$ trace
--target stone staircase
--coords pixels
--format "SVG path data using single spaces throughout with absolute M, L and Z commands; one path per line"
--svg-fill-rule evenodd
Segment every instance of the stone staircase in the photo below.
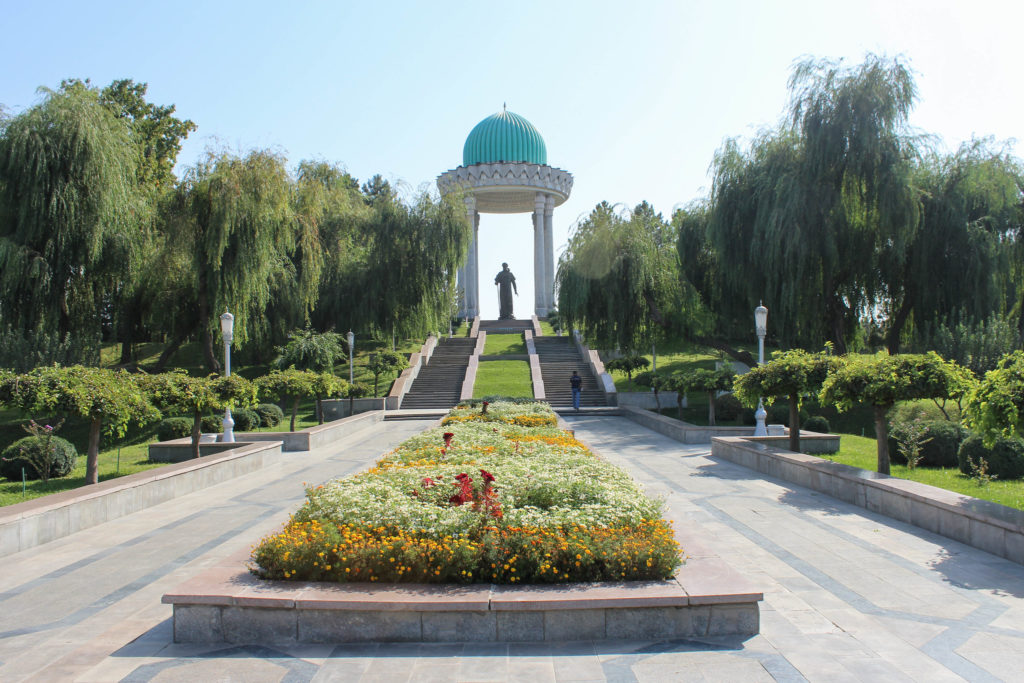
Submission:
M 480 320 L 479 331 L 487 332 L 489 334 L 521 334 L 524 330 L 533 330 L 532 320 L 528 319 L 524 320 Z
M 451 408 L 459 402 L 468 362 L 476 344 L 476 338 L 456 337 L 449 339 L 441 339 L 427 364 L 421 368 L 410 389 L 401 402 L 400 409 L 441 408 Z
M 583 380 L 580 407 L 602 407 L 607 405 L 604 393 L 569 337 L 558 337 L 542 336 L 534 339 L 542 374 L 547 402 L 554 408 L 572 407 L 572 395 L 570 381 L 572 371 L 576 370 Z

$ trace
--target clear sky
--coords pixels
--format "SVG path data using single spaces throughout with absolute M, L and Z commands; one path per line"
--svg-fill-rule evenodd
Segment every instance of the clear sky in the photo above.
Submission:
M 148 83 L 151 102 L 177 105 L 179 115 L 199 124 L 179 158 L 179 168 L 196 160 L 209 145 L 241 150 L 268 146 L 286 154 L 292 165 L 311 157 L 340 163 L 362 181 L 378 172 L 412 191 L 460 164 L 464 139 L 477 122 L 506 105 L 536 125 L 546 141 L 549 163 L 575 175 L 573 195 L 554 215 L 556 258 L 575 222 L 601 200 L 632 206 L 645 199 L 665 214 L 707 193 L 712 155 L 726 137 L 745 137 L 779 119 L 787 100 L 786 84 L 793 61 L 807 55 L 859 62 L 867 51 L 904 56 L 916 73 L 920 99 L 910 123 L 953 148 L 975 135 L 1005 140 L 1021 137 L 1024 120 L 1021 47 L 1024 3 L 1010 1 L 794 0 L 619 1 L 421 2 L 105 2 L 0 0 L 6 31 L 0 47 L 0 103 L 11 113 L 37 102 L 37 86 L 57 87 L 64 77 L 90 78 L 100 86 L 122 77 Z M 532 228 L 529 214 L 483 217 L 481 223 L 481 293 L 484 317 L 497 317 L 497 298 L 490 281 L 506 260 L 520 282 L 516 316 L 532 313 Z

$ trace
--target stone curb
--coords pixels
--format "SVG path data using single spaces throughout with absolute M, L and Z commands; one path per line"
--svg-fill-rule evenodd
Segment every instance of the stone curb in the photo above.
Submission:
M 408 641 L 412 642 L 473 641 L 576 640 L 756 634 L 759 628 L 758 602 L 764 597 L 718 557 L 701 552 L 690 556 L 676 578 L 664 581 L 510 586 L 485 584 L 458 586 L 419 584 L 348 584 L 263 581 L 240 569 L 237 556 L 231 565 L 211 568 L 164 595 L 161 602 L 173 605 L 174 641 L 191 643 Z

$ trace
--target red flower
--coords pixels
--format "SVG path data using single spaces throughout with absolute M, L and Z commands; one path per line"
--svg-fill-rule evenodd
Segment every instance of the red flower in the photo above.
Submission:
M 434 486 L 436 483 L 430 476 L 422 478 L 421 482 L 425 489 Z
M 452 439 L 455 433 L 449 432 L 445 432 L 443 435 L 445 445 L 445 449 L 450 448 Z
M 486 484 L 495 481 L 495 477 L 484 469 L 480 469 L 481 476 L 482 476 Z

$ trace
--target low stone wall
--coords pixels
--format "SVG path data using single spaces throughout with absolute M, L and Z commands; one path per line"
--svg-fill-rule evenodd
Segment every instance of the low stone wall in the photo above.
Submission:
M 383 419 L 384 411 L 374 411 L 336 420 L 295 432 L 235 432 L 236 443 L 200 443 L 201 456 L 234 448 L 244 443 L 257 442 L 276 442 L 281 444 L 281 449 L 286 452 L 307 451 L 317 448 L 371 426 Z M 190 438 L 149 444 L 149 460 L 157 462 L 182 462 L 192 458 L 191 442 Z
M 788 446 L 787 430 L 782 425 L 768 425 L 769 437 L 753 437 L 754 426 L 698 426 L 627 405 L 620 407 L 622 415 L 639 424 L 678 441 L 689 444 L 712 443 L 713 437 L 741 437 L 754 441 L 780 447 Z M 840 436 L 832 434 L 823 434 L 801 430 L 801 450 L 806 453 L 833 453 L 839 450 Z
M 762 444 L 752 443 L 749 438 L 721 437 L 712 440 L 712 455 L 777 478 L 815 490 L 838 499 L 952 539 L 1018 563 L 1024 564 L 1024 511 L 1019 510 L 912 481 L 901 479 Z
M 617 405 L 621 407 L 630 407 L 647 410 L 653 410 L 658 407 L 655 395 L 653 391 L 638 392 L 620 392 L 617 392 Z M 677 399 L 677 392 L 671 391 L 659 391 L 660 409 L 675 408 Z
M 386 404 L 386 398 L 382 397 L 351 398 L 352 408 L 351 414 L 349 407 L 351 399 L 326 399 L 321 402 L 325 420 L 332 421 L 358 414 L 373 411 L 384 411 Z
M 408 366 L 393 383 L 385 403 L 385 409 L 392 410 L 398 409 L 405 395 L 410 389 L 420 370 L 429 360 L 437 344 L 437 337 L 429 335 L 419 351 L 411 354 L 408 360 Z
M 0 508 L 0 557 L 45 543 L 260 469 L 283 458 L 281 442 L 240 443 L 227 450 L 204 457 L 141 472 L 87 486 Z
M 472 399 L 476 375 L 486 342 L 487 331 L 478 331 L 475 334 L 477 341 L 468 363 L 460 395 L 460 400 L 467 400 Z M 474 329 L 478 330 L 479 320 L 479 316 L 475 320 Z
M 501 642 L 679 638 L 725 635 L 753 635 L 759 631 L 759 602 L 764 596 L 716 556 L 689 556 L 676 578 L 664 581 L 515 586 L 480 584 L 462 586 L 409 584 L 400 585 L 309 583 L 259 580 L 239 567 L 245 560 L 210 569 L 163 596 L 162 602 L 172 604 L 175 643 L 261 643 L 265 644 L 371 642 L 457 642 L 478 641 Z
M 546 400 L 546 392 L 539 360 L 534 339 L 534 334 L 532 330 L 525 330 L 524 337 L 528 353 L 528 358 L 530 365 L 533 396 L 534 400 Z

